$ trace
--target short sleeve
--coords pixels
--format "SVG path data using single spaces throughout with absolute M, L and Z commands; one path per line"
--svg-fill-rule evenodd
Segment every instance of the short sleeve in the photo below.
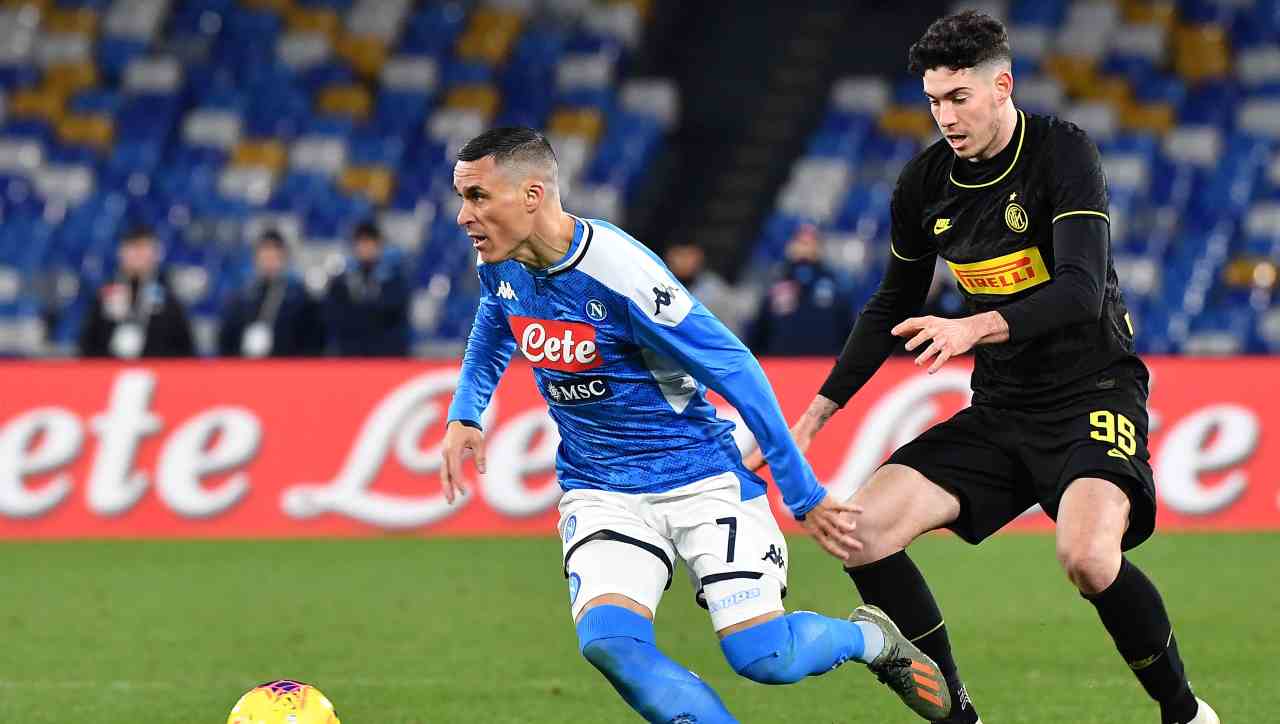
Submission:
M 916 158 L 903 169 L 894 190 L 890 205 L 891 223 L 891 252 L 897 258 L 903 261 L 917 261 L 936 254 L 936 247 L 923 231 L 921 162 Z
M 1102 218 L 1109 221 L 1107 215 L 1109 202 L 1105 178 L 1098 149 L 1083 130 L 1070 125 L 1066 130 L 1059 130 L 1053 149 L 1051 173 L 1051 193 L 1052 219 L 1054 223 L 1061 219 L 1076 216 Z

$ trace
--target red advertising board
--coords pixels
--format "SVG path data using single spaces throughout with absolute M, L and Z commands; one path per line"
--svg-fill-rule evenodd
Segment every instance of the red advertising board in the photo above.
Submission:
M 187 361 L 123 365 L 85 362 L 5 364 L 0 382 L 0 538 L 43 539 L 89 537 L 293 537 L 306 536 L 550 534 L 560 491 L 554 479 L 556 432 L 524 363 L 511 366 L 486 417 L 489 471 L 463 502 L 448 505 L 439 491 L 439 453 L 444 417 L 457 377 L 456 362 L 370 361 L 235 362 Z M 1275 443 L 1280 413 L 1269 401 L 1278 388 L 1280 358 L 1152 359 L 1151 444 L 1159 491 L 1161 529 L 1280 529 L 1280 454 Z M 892 361 L 826 428 L 808 454 L 820 479 L 842 496 L 857 488 L 893 448 L 967 404 L 969 368 L 957 361 L 930 377 L 904 361 Z M 769 360 L 764 364 L 790 421 L 806 407 L 830 366 L 825 360 Z M 1042 514 L 1031 512 L 1013 526 L 1034 528 L 1048 525 Z

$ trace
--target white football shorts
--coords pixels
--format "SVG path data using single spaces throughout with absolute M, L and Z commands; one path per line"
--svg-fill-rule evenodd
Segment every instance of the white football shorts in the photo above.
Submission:
M 656 615 L 661 596 L 670 585 L 677 561 L 684 561 L 700 605 L 708 608 L 715 631 L 782 608 L 781 600 L 786 590 L 788 553 L 786 543 L 764 494 L 743 502 L 737 474 L 726 472 L 667 492 L 636 494 L 580 489 L 566 491 L 559 504 L 560 520 L 558 526 L 563 544 L 564 572 L 569 582 L 571 613 L 575 622 L 586 604 L 598 596 L 617 593 L 637 601 Z

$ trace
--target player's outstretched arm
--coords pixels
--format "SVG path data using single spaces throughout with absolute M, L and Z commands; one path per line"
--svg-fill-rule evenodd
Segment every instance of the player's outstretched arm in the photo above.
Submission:
M 746 424 L 775 464 L 775 477 L 787 506 L 800 519 L 826 495 L 791 439 L 775 396 L 758 362 L 746 347 L 713 315 L 674 285 L 666 297 L 671 303 L 644 308 L 630 301 L 631 327 L 636 342 L 673 360 L 700 382 L 719 393 L 737 409 Z
M 790 434 L 797 448 L 802 454 L 806 453 L 814 437 L 821 429 L 834 413 L 839 410 L 839 406 L 833 401 L 819 394 L 814 399 L 804 413 L 790 428 Z M 744 460 L 744 465 L 754 471 L 759 470 L 766 462 L 763 451 L 758 445 Z
M 480 421 L 499 379 L 507 367 L 514 350 L 515 343 L 498 301 L 486 291 L 482 296 L 468 340 L 458 384 L 448 411 L 448 424 L 445 437 L 441 473 L 446 498 L 451 504 L 458 493 L 463 492 L 461 469 L 461 462 L 468 452 L 476 453 L 478 471 L 484 473 L 483 438 Z
M 916 313 L 924 306 L 933 277 L 935 253 L 925 253 L 915 258 L 905 257 L 892 247 L 889 264 L 880 286 L 861 312 L 837 360 L 819 392 L 804 413 L 789 429 L 796 446 L 803 452 L 807 450 L 813 439 L 831 417 L 863 386 L 888 358 L 898 341 L 891 333 L 894 325 Z M 757 470 L 765 464 L 767 455 L 758 448 L 744 462 L 750 469 Z

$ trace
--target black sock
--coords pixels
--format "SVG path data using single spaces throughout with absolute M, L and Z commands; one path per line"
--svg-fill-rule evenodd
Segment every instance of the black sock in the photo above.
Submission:
M 958 673 L 941 613 L 931 592 L 921 573 L 904 550 L 880 560 L 860 567 L 846 569 L 865 603 L 879 607 L 892 619 L 906 637 L 911 640 L 939 665 L 953 697 L 952 714 L 944 721 L 956 724 L 973 724 L 978 718 Z
M 1158 590 L 1146 576 L 1126 559 L 1122 559 L 1122 564 L 1116 580 L 1104 592 L 1083 596 L 1093 604 L 1120 653 L 1149 695 L 1160 705 L 1162 719 L 1166 724 L 1185 723 L 1195 716 L 1198 706 L 1185 675 L 1170 621 Z

